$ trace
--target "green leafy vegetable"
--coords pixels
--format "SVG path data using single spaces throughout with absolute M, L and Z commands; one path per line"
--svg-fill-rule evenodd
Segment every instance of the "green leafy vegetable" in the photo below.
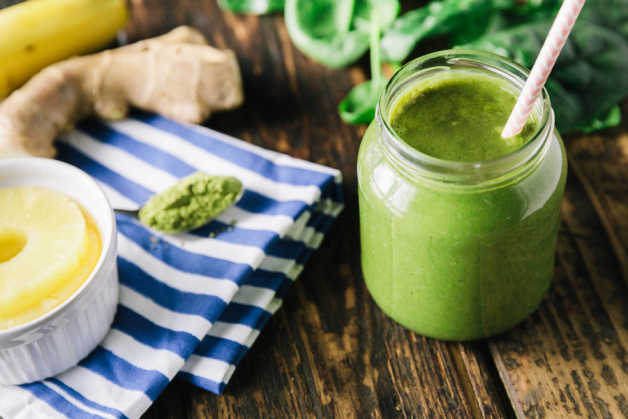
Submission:
M 285 9 L 285 19 L 287 28 L 293 42 L 303 53 L 329 67 L 335 68 L 347 66 L 355 61 L 365 53 L 369 47 L 369 27 L 364 18 L 370 15 L 373 4 L 377 4 L 380 26 L 384 28 L 390 25 L 397 14 L 399 9 L 399 0 L 286 0 Z
M 356 0 L 353 16 L 353 26 L 359 30 L 370 33 L 372 29 L 372 25 L 371 22 L 376 18 L 379 29 L 384 29 L 390 26 L 397 16 L 400 9 L 400 4 L 398 0 Z M 381 35 L 381 31 L 378 36 Z
M 373 120 L 375 108 L 385 82 L 381 72 L 380 44 L 380 26 L 376 8 L 371 11 L 370 32 L 370 48 L 371 54 L 370 59 L 372 80 L 367 81 L 354 87 L 347 96 L 343 99 L 339 105 L 339 114 L 344 121 L 350 123 L 367 123 Z
M 575 126 L 573 131 L 581 131 L 588 134 L 589 133 L 603 129 L 616 126 L 620 124 L 621 120 L 621 111 L 619 106 L 615 105 L 605 114 L 598 117 L 595 117 L 582 126 Z
M 607 125 L 617 118 L 598 118 L 606 113 L 628 94 L 628 78 L 622 76 L 628 69 L 628 41 L 616 32 L 585 20 L 580 20 L 576 24 L 561 53 L 546 86 L 549 92 L 556 115 L 557 126 L 559 130 L 564 132 Z M 512 29 L 492 33 L 464 46 L 466 48 L 480 49 L 508 57 L 528 67 L 532 65 L 540 49 L 551 24 L 551 20 L 529 24 L 520 25 Z
M 334 1 L 330 0 L 313 1 L 303 0 L 287 0 L 285 8 L 285 19 L 288 32 L 295 45 L 305 54 L 329 67 L 336 68 L 345 66 L 358 59 L 368 48 L 368 35 L 360 31 L 349 31 L 354 4 L 353 0 Z
M 351 123 L 369 122 L 373 117 L 376 104 L 385 82 L 381 74 L 381 61 L 400 63 L 407 59 L 420 41 L 436 36 L 443 36 L 450 44 L 493 52 L 507 57 L 528 67 L 532 66 L 562 0 L 432 0 L 426 5 L 399 16 L 399 0 L 219 0 L 220 7 L 242 13 L 267 13 L 279 10 L 285 5 L 286 26 L 295 45 L 305 54 L 329 67 L 335 68 L 347 66 L 357 60 L 371 48 L 371 80 L 355 86 L 338 106 L 342 119 Z M 618 124 L 621 116 L 617 103 L 628 95 L 628 18 L 628 0 L 588 0 L 586 5 L 546 85 L 556 114 L 557 126 L 562 131 L 581 130 L 587 132 Z
M 446 35 L 456 44 L 469 42 L 483 35 L 497 30 L 532 21 L 552 19 L 562 2 L 558 0 L 435 0 L 423 7 L 410 11 L 396 19 L 391 26 L 384 34 L 382 41 L 382 53 L 385 61 L 400 62 L 408 57 L 418 42 L 424 39 L 439 35 Z
M 461 26 L 468 26 L 470 19 L 487 14 L 493 7 L 493 2 L 486 0 L 434 0 L 424 7 L 410 11 L 399 17 L 384 34 L 382 41 L 382 53 L 385 61 L 400 62 L 406 59 L 419 41 L 431 36 L 447 33 Z
M 222 9 L 231 11 L 236 13 L 257 14 L 265 14 L 283 10 L 284 6 L 284 0 L 218 0 L 218 4 Z
M 585 5 L 579 18 L 581 20 L 586 20 L 604 26 L 617 32 L 623 36 L 628 38 L 628 1 L 624 0 L 589 0 Z
M 377 100 L 375 93 L 379 91 L 378 86 L 372 80 L 368 80 L 353 87 L 349 93 L 340 103 L 338 107 L 340 117 L 346 122 L 354 124 L 365 123 L 369 123 L 374 119 Z

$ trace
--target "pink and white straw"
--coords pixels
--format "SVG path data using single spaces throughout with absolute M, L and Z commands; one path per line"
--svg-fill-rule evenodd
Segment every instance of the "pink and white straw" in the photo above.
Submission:
M 509 138 L 521 132 L 528 118 L 533 106 L 549 75 L 586 0 L 564 0 L 540 51 L 538 56 L 519 96 L 515 106 L 502 132 L 502 138 Z

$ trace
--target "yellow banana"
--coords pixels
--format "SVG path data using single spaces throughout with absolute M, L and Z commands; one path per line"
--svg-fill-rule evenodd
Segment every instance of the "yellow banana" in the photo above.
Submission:
M 117 31 L 124 26 L 128 14 L 125 0 L 31 0 L 0 10 L 0 100 L 25 82 L 34 74 L 46 66 L 74 55 L 90 52 L 106 45 L 113 40 Z

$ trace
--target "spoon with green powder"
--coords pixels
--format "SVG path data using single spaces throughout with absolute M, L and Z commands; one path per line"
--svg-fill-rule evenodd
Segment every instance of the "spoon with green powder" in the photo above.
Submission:
M 193 230 L 206 224 L 227 208 L 237 201 L 241 197 L 243 190 L 242 184 L 236 177 L 208 175 L 202 172 L 197 172 L 182 179 L 176 184 L 162 192 L 153 196 L 138 210 L 115 209 L 115 211 L 136 217 L 145 225 L 159 231 L 167 233 L 179 233 Z

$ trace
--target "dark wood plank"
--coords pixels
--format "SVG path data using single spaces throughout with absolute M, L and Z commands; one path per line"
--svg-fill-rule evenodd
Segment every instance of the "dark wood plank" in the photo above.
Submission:
M 624 118 L 623 126 L 593 135 L 574 138 L 569 144 L 569 161 L 571 170 L 582 184 L 605 229 L 614 252 L 619 262 L 623 277 L 628 280 L 628 199 L 628 184 L 626 180 L 628 172 L 628 124 Z M 623 106 L 624 115 L 628 114 L 628 101 Z
M 486 342 L 467 342 L 458 344 L 458 350 L 454 354 L 458 366 L 470 380 L 463 382 L 469 384 L 469 388 L 466 388 L 468 394 L 468 398 L 476 401 L 473 406 L 475 416 L 487 419 L 496 418 L 502 419 L 514 417 L 514 413 L 507 400 L 507 396 L 502 384 L 498 376 L 498 372 L 490 355 Z
M 355 170 L 358 147 L 364 128 L 345 125 L 337 115 L 337 104 L 353 85 L 366 78 L 364 66 L 356 66 L 346 70 L 329 70 L 306 58 L 292 46 L 281 15 L 260 18 L 221 13 L 214 1 L 188 0 L 177 1 L 138 0 L 132 2 L 134 17 L 128 31 L 129 39 L 133 40 L 163 32 L 178 24 L 190 24 L 202 30 L 215 46 L 233 49 L 239 57 L 245 85 L 246 104 L 237 111 L 213 116 L 208 122 L 209 126 L 262 146 L 341 169 L 343 173 L 346 208 L 331 233 L 288 295 L 285 306 L 272 318 L 259 339 L 236 372 L 224 396 L 216 396 L 184 383 L 172 383 L 149 412 L 146 418 L 217 417 L 475 417 L 503 417 L 508 414 L 508 406 L 500 400 L 499 383 L 495 375 L 487 374 L 491 361 L 485 346 L 463 346 L 430 340 L 409 332 L 388 319 L 373 303 L 361 279 Z M 469 373 L 478 375 L 472 382 Z
M 563 206 L 563 227 L 559 236 L 557 269 L 552 287 L 540 309 L 522 325 L 491 342 L 491 350 L 517 416 L 521 418 L 586 417 L 614 418 L 628 417 L 628 359 L 626 353 L 628 346 L 628 288 L 622 277 L 622 268 L 613 251 L 609 238 L 583 184 L 579 182 L 572 169 Z

